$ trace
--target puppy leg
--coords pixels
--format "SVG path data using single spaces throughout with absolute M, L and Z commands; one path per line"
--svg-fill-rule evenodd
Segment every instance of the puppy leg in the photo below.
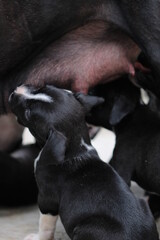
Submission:
M 31 234 L 24 238 L 26 239 L 23 240 L 53 240 L 54 238 L 55 227 L 56 227 L 57 216 L 53 216 L 48 214 L 44 215 L 46 214 L 40 214 L 39 229 L 39 233 L 37 234 Z
M 39 239 L 42 240 L 53 240 L 54 236 L 55 228 L 56 226 L 57 216 L 48 215 L 47 213 L 47 215 L 41 214 L 40 218 L 39 227 Z
M 28 236 L 23 239 L 25 240 L 39 240 L 39 238 L 38 234 L 29 234 Z

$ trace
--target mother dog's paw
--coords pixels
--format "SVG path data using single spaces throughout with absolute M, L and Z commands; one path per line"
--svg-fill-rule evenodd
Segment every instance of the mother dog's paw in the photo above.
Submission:
M 39 240 L 39 238 L 38 234 L 30 234 L 23 239 L 25 240 Z

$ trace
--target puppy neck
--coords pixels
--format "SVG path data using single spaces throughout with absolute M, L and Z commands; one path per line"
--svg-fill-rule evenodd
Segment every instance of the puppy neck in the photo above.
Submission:
M 86 160 L 92 159 L 96 157 L 97 159 L 98 155 L 96 151 L 92 145 L 85 142 L 85 140 L 81 137 L 80 141 L 76 149 L 76 150 L 73 155 L 66 155 L 66 161 L 72 162 L 73 165 L 75 162 L 77 166 L 78 163 L 83 164 L 81 163 L 88 161 Z
M 90 139 L 88 134 L 88 130 L 87 126 L 83 126 L 83 129 L 79 130 L 75 135 L 75 132 L 69 140 L 69 142 L 66 153 L 66 161 L 81 161 L 86 160 L 86 159 L 94 156 L 98 156 L 97 152 L 91 144 Z
M 35 170 L 38 163 L 38 166 L 40 166 L 59 165 L 66 166 L 68 165 L 70 170 L 76 168 L 81 165 L 86 163 L 87 160 L 95 159 L 99 158 L 97 153 L 95 149 L 91 145 L 88 133 L 88 130 L 86 126 L 82 126 L 82 131 L 79 127 L 76 132 L 76 128 L 73 128 L 73 130 L 69 136 L 59 131 L 59 137 L 55 135 L 55 141 L 49 142 L 51 143 L 44 146 L 44 147 L 37 158 L 35 162 Z M 64 136 L 61 139 L 60 135 Z M 65 138 L 66 140 L 66 145 L 65 142 Z

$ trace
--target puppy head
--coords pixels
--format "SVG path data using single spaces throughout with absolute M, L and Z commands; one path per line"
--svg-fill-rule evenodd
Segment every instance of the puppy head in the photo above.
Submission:
M 102 126 L 106 128 L 111 129 L 116 125 L 122 121 L 125 117 L 134 111 L 140 100 L 140 89 L 136 87 L 131 83 L 127 77 L 123 77 L 123 78 L 117 80 L 113 82 L 102 85 L 97 86 L 95 89 L 93 89 L 91 94 L 99 96 L 101 96 L 105 99 L 104 103 L 99 106 L 93 108 L 87 116 L 87 121 L 92 124 Z
M 83 94 L 74 94 L 67 90 L 61 89 L 48 85 L 39 89 L 30 85 L 22 85 L 15 90 L 9 97 L 9 102 L 12 110 L 17 117 L 19 123 L 29 128 L 31 132 L 39 142 L 43 144 L 46 140 L 51 129 L 55 129 L 63 133 L 66 137 L 70 137 L 70 135 L 74 129 L 80 129 L 85 123 L 85 112 L 89 110 L 93 106 L 99 103 L 101 101 L 95 101 L 95 97 L 83 96 Z

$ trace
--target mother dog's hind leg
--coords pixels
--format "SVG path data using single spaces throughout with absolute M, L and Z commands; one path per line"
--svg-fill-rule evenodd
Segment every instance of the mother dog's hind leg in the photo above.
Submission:
M 20 126 L 17 122 L 15 117 L 13 114 L 11 114 L 0 116 L 0 185 L 1 193 L 0 204 L 3 205 L 14 206 L 23 204 L 27 204 L 31 203 L 36 202 L 37 198 L 37 187 L 34 175 L 34 160 L 37 156 L 40 150 L 36 144 L 25 146 L 21 146 L 22 139 L 22 135 L 24 127 Z
M 0 118 L 0 151 L 6 152 L 10 152 L 12 151 L 21 143 L 22 139 L 22 135 L 24 128 L 24 127 L 18 124 L 14 115 L 13 114 L 9 114 L 7 115 L 1 115 Z
M 37 201 L 37 187 L 34 174 L 34 160 L 37 156 L 40 150 L 35 143 L 30 145 L 22 146 L 20 147 L 9 155 L 9 154 L 4 152 L 0 152 L 0 185 L 1 193 L 0 204 L 3 205 L 13 206 L 32 203 Z

